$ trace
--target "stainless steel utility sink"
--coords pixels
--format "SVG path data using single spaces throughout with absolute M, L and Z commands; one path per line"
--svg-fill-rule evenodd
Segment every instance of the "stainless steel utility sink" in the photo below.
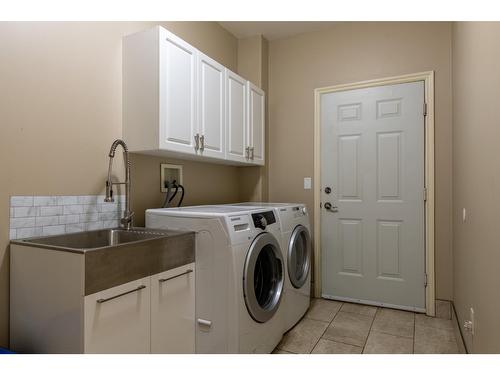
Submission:
M 34 248 L 38 251 L 47 250 L 73 253 L 77 256 L 81 256 L 85 282 L 85 295 L 87 295 L 135 280 L 194 262 L 195 256 L 195 236 L 194 232 L 140 228 L 133 228 L 129 230 L 118 228 L 114 228 L 35 238 L 11 241 L 11 252 L 22 251 L 21 247 Z
M 128 230 L 117 228 L 112 229 L 107 229 L 74 233 L 46 237 L 42 237 L 22 240 L 21 241 L 25 243 L 29 243 L 35 245 L 42 245 L 61 248 L 86 250 L 110 247 L 128 243 L 156 239 L 167 236 L 176 232 L 170 231 L 159 231 L 149 230 L 142 228 L 135 228 Z

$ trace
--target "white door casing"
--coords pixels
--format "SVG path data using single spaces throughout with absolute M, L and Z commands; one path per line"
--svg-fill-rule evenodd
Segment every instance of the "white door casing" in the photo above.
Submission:
M 341 91 L 321 95 L 321 200 L 324 206 L 321 210 L 322 296 L 396 307 L 425 312 L 424 163 L 424 82 L 414 82 Z M 330 202 L 338 211 L 325 209 L 325 202 Z M 329 185 L 333 192 L 327 195 L 323 189 Z
M 225 141 L 224 137 L 225 131 L 225 91 L 226 87 L 225 80 L 225 67 L 209 57 L 200 52 L 198 62 L 198 80 L 199 84 L 198 95 L 198 111 L 199 127 L 197 131 L 200 137 L 200 143 L 199 154 L 202 155 L 222 159 L 225 157 Z
M 197 128 L 197 99 L 196 95 L 197 55 L 198 51 L 193 47 L 172 33 L 163 29 L 160 33 L 160 65 L 166 68 L 159 68 L 160 80 L 159 87 L 161 100 L 160 107 L 160 148 L 166 148 L 169 150 L 195 154 L 195 135 Z
M 241 162 L 247 162 L 247 145 L 248 141 L 247 128 L 247 112 L 246 114 L 247 98 L 246 81 L 242 78 L 234 73 L 226 69 L 226 139 L 226 158 L 230 160 Z

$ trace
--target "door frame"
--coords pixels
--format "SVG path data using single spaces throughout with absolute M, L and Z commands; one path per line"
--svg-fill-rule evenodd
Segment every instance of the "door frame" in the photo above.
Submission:
M 435 248 L 435 199 L 434 150 L 435 146 L 434 135 L 434 70 L 359 82 L 317 88 L 314 91 L 314 201 L 314 294 L 317 298 L 321 297 L 322 284 L 321 265 L 321 210 L 319 210 L 321 199 L 321 96 L 330 93 L 365 88 L 423 81 L 424 85 L 424 101 L 426 105 L 426 114 L 424 118 L 425 133 L 424 150 L 425 157 L 424 166 L 424 185 L 427 197 L 424 202 L 425 218 L 424 230 L 425 234 L 425 271 L 426 275 L 425 298 L 426 315 L 435 317 L 435 262 L 434 258 Z

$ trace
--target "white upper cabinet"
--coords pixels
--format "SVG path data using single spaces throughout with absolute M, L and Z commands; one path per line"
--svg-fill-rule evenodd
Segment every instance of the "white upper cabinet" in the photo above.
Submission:
M 195 153 L 195 136 L 197 129 L 196 113 L 197 87 L 197 50 L 181 39 L 164 29 L 160 29 L 159 35 L 160 39 L 159 71 L 160 79 L 159 91 L 160 121 L 160 148 L 187 153 Z
M 123 136 L 129 147 L 130 151 L 142 153 L 238 165 L 257 164 L 264 164 L 264 93 L 259 89 L 162 27 L 156 26 L 155 28 L 123 37 Z
M 247 83 L 248 101 L 248 136 L 249 158 L 251 163 L 261 165 L 265 165 L 265 94 L 261 89 L 249 82 Z
M 198 128 L 199 146 L 198 151 L 200 155 L 223 159 L 225 156 L 225 97 L 225 67 L 209 57 L 200 52 L 198 55 L 198 81 L 199 85 L 198 90 Z
M 226 128 L 227 142 L 227 150 L 226 155 L 227 159 L 246 163 L 248 160 L 247 104 L 247 96 L 246 81 L 242 78 L 231 71 L 227 70 L 226 80 L 227 106 L 227 124 Z

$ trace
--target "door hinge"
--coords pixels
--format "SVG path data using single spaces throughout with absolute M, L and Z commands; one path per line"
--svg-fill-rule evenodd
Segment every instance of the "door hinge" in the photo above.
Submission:
M 424 202 L 426 202 L 428 198 L 428 190 L 429 189 L 425 188 L 423 190 L 423 198 Z
M 426 116 L 427 116 L 427 103 L 424 103 L 423 106 L 423 115 Z
M 428 283 L 428 278 L 426 272 L 424 275 L 424 287 L 427 287 Z

